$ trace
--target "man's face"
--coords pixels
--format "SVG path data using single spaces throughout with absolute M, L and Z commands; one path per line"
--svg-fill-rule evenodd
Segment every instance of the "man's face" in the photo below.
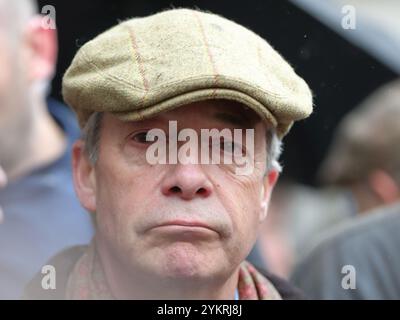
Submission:
M 96 212 L 98 232 L 97 237 L 103 249 L 108 250 L 130 270 L 138 270 L 145 274 L 171 278 L 208 278 L 230 275 L 250 251 L 255 242 L 259 225 L 264 216 L 269 194 L 277 177 L 276 172 L 266 173 L 266 126 L 260 121 L 244 121 L 242 105 L 221 100 L 196 103 L 167 112 L 151 119 L 139 122 L 123 122 L 108 114 L 104 115 L 100 137 L 99 158 L 92 174 L 95 198 L 93 206 L 82 201 L 86 208 Z M 158 128 L 168 133 L 169 122 L 173 120 L 177 121 L 178 131 L 185 128 L 193 128 L 200 137 L 201 129 L 239 129 L 254 128 L 254 171 L 248 175 L 236 175 L 235 164 L 149 164 L 146 158 L 146 152 L 151 144 L 144 139 L 149 129 Z

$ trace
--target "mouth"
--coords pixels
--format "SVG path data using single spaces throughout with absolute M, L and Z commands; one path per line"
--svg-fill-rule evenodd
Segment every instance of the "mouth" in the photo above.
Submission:
M 183 220 L 171 220 L 173 221 L 168 221 L 159 225 L 159 227 L 166 226 L 173 226 L 192 227 L 198 227 L 202 228 L 213 229 L 207 224 L 199 221 Z
M 162 230 L 167 231 L 167 230 L 171 232 L 177 231 L 184 232 L 211 232 L 215 233 L 218 232 L 209 225 L 205 223 L 200 221 L 186 220 L 171 220 L 158 225 L 153 228 L 154 229 Z

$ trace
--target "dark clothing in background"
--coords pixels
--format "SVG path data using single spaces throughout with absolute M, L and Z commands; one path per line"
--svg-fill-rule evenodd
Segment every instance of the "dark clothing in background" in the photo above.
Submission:
M 306 257 L 297 267 L 292 276 L 293 283 L 303 290 L 310 298 L 319 299 L 400 299 L 400 203 L 372 211 L 366 216 L 357 218 L 336 228 L 327 234 L 314 246 Z M 342 289 L 342 279 L 351 272 L 341 269 L 347 265 L 354 266 L 356 289 Z
M 54 254 L 67 247 L 79 244 L 86 244 L 92 239 L 93 231 L 90 216 L 80 206 L 73 189 L 71 169 L 71 145 L 79 136 L 79 130 L 72 112 L 61 104 L 52 100 L 48 100 L 48 107 L 51 114 L 63 130 L 68 140 L 68 148 L 61 158 L 50 164 L 37 169 L 27 176 L 10 183 L 0 191 L 0 202 L 4 212 L 4 220 L 0 227 L 0 299 L 16 299 L 20 298 L 26 285 Z

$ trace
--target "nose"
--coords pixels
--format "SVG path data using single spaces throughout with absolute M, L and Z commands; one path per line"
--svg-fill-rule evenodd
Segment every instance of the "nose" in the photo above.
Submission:
M 211 183 L 208 179 L 200 165 L 196 164 L 176 164 L 165 177 L 162 186 L 162 192 L 165 196 L 172 197 L 176 196 L 184 200 L 190 200 L 196 198 L 205 198 L 211 195 L 213 187 Z

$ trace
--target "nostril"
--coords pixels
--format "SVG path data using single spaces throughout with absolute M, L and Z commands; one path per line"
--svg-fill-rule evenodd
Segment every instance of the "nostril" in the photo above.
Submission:
M 207 190 L 204 188 L 200 188 L 197 190 L 197 194 L 202 195 L 206 195 L 207 194 Z
M 180 193 L 181 191 L 181 189 L 177 186 L 175 186 L 170 189 L 171 193 Z
M 209 188 L 205 187 L 185 186 L 182 187 L 176 184 L 169 187 L 165 187 L 162 191 L 165 196 L 170 196 L 174 197 L 175 196 L 180 197 L 183 199 L 188 200 L 193 198 L 198 197 L 204 198 L 210 195 L 211 192 Z

